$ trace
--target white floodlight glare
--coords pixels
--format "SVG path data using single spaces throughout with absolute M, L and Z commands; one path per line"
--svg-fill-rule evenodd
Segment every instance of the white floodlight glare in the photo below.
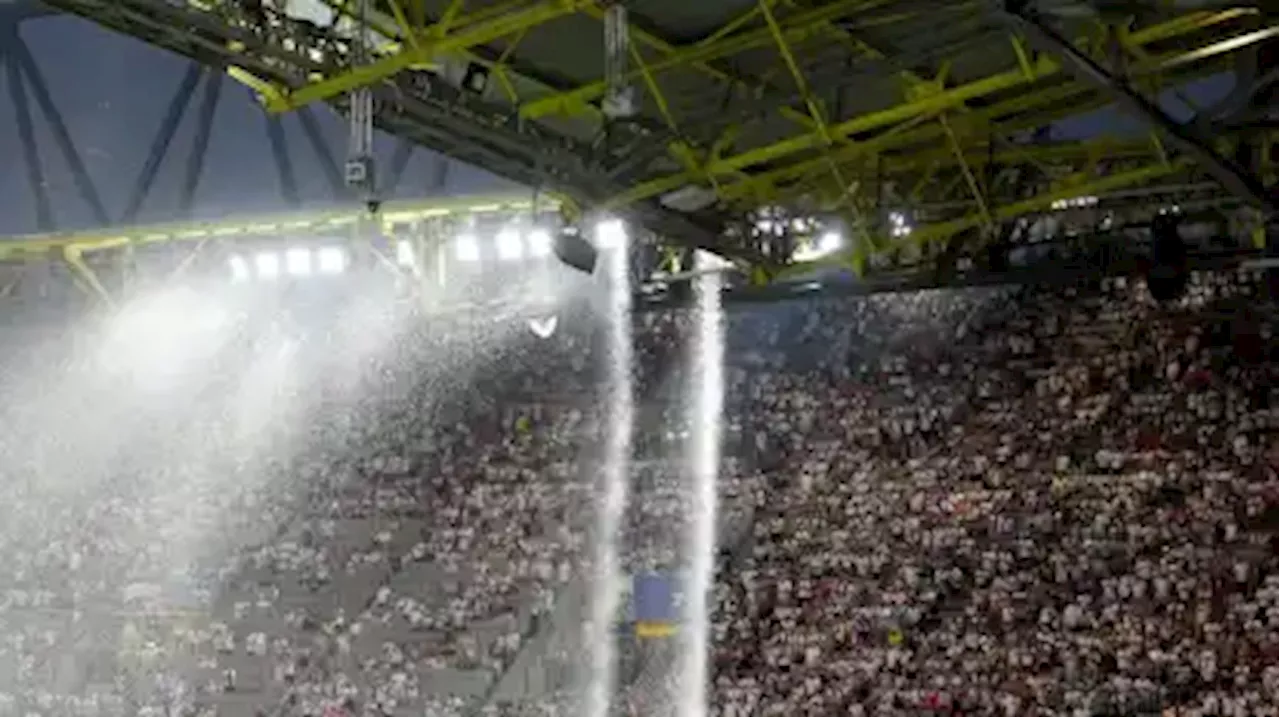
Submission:
M 539 258 L 548 256 L 552 250 L 552 239 L 550 234 L 546 229 L 538 228 L 534 228 L 528 235 L 527 240 L 529 252 L 532 256 Z
M 595 234 L 597 247 L 602 250 L 608 250 L 621 247 L 626 240 L 626 227 L 620 219 L 607 219 L 599 222 L 596 226 Z
M 237 254 L 230 257 L 228 262 L 233 281 L 238 283 L 250 280 L 250 268 L 248 262 L 241 256 Z
M 476 262 L 480 260 L 480 253 L 478 241 L 474 235 L 468 234 L 458 235 L 455 241 L 455 253 L 458 260 L 464 262 Z
M 320 248 L 317 252 L 317 262 L 320 273 L 325 274 L 337 274 L 341 273 L 345 270 L 347 262 L 346 252 L 340 247 L 329 246 Z
M 280 274 L 280 258 L 278 254 L 273 252 L 263 252 L 255 255 L 255 267 L 259 278 L 266 279 L 274 279 Z
M 285 265 L 287 273 L 294 276 L 306 276 L 312 274 L 312 258 L 310 250 L 298 247 L 287 250 L 285 256 Z
M 402 239 L 397 242 L 396 249 L 396 258 L 399 265 L 406 267 L 413 267 L 416 263 L 415 255 L 412 244 L 409 240 Z
M 812 261 L 822 258 L 839 250 L 842 244 L 841 236 L 836 231 L 829 231 L 817 237 L 811 238 L 800 243 L 793 252 L 793 260 L 800 262 Z
M 507 261 L 520 259 L 523 255 L 523 245 L 520 234 L 514 229 L 507 228 L 498 232 L 495 239 L 498 258 Z

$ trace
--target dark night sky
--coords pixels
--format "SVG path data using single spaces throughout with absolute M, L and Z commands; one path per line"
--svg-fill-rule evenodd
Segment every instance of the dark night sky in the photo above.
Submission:
M 21 29 L 109 213 L 117 218 L 123 209 L 165 112 L 187 68 L 186 60 L 126 37 L 116 35 L 77 18 L 61 16 L 23 22 Z M 246 87 L 225 78 L 195 205 L 196 216 L 219 216 L 239 212 L 281 211 L 284 206 L 266 132 L 265 116 Z M 7 74 L 0 71 L 0 236 L 36 231 L 35 214 L 17 130 Z M 42 115 L 28 90 L 38 146 L 59 229 L 94 225 Z M 202 86 L 194 94 L 139 219 L 172 219 L 184 170 L 194 136 Z M 305 204 L 331 202 L 329 188 L 296 117 L 284 117 L 284 127 L 300 195 Z M 453 163 L 447 175 L 446 192 L 456 194 L 512 190 L 518 187 L 475 168 Z M 418 148 L 402 178 L 397 197 L 424 197 L 434 175 L 435 154 Z M 339 163 L 343 160 L 346 126 L 323 105 L 313 109 Z M 375 139 L 379 162 L 389 165 L 396 140 L 380 135 Z
M 108 210 L 115 218 L 122 211 L 157 129 L 186 68 L 186 61 L 72 17 L 49 17 L 22 23 L 22 34 L 31 49 Z M 279 210 L 284 208 L 265 130 L 265 117 L 246 88 L 229 79 L 225 80 L 196 204 L 196 216 L 221 216 L 234 213 Z M 36 231 L 35 217 L 6 74 L 0 75 L 0 236 Z M 36 136 L 58 229 L 80 228 L 94 224 L 42 116 L 31 100 Z M 172 218 L 183 169 L 192 141 L 200 94 L 197 89 L 139 220 Z M 307 205 L 326 204 L 330 193 L 311 150 L 293 116 L 284 121 L 300 195 Z M 1056 138 L 1088 137 L 1104 129 L 1117 134 L 1140 130 L 1141 124 L 1108 110 L 1062 122 L 1053 130 Z M 457 194 L 514 189 L 513 185 L 477 169 L 454 163 L 449 170 L 446 193 Z M 417 149 L 396 195 L 403 197 L 425 197 L 433 171 L 434 154 Z M 1230 89 L 1231 78 L 1218 76 L 1185 88 L 1184 93 L 1198 104 L 1207 104 Z M 341 161 L 345 127 L 325 107 L 315 107 L 320 123 Z M 388 164 L 395 142 L 379 135 L 376 146 L 381 163 Z M 1185 117 L 1190 112 L 1171 96 L 1164 98 L 1167 111 Z

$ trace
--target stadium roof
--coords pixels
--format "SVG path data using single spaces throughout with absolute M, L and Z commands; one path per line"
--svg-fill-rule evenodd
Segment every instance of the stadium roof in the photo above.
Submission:
M 352 67 L 356 1 L 241 2 L 142 0 L 48 0 L 48 5 L 225 70 L 260 94 L 268 109 L 284 112 L 321 100 L 343 109 L 348 90 L 373 87 L 380 128 L 522 183 L 559 192 L 566 205 L 625 214 L 672 242 L 707 248 L 749 265 L 775 269 L 792 255 L 778 249 L 780 231 L 761 227 L 760 212 L 832 216 L 854 230 L 847 258 L 860 265 L 867 257 L 959 237 L 991 238 L 1011 221 L 1076 196 L 1213 177 L 1233 199 L 1273 212 L 1275 125 L 1241 121 L 1240 106 L 1257 107 L 1255 94 L 1274 94 L 1275 9 L 1247 3 L 998 3 L 948 0 L 721 0 L 711 1 L 628 0 L 622 76 L 633 100 L 632 112 L 613 112 L 628 95 L 606 81 L 605 18 L 614 10 L 594 0 L 378 0 L 363 21 L 378 51 L 370 64 Z M 1150 132 L 1136 137 L 1057 142 L 1045 128 L 1116 102 L 1150 122 Z M 1193 78 L 1235 72 L 1237 90 L 1187 124 L 1170 121 L 1160 109 L 1161 94 Z M 888 216 L 909 210 L 915 230 L 900 236 Z

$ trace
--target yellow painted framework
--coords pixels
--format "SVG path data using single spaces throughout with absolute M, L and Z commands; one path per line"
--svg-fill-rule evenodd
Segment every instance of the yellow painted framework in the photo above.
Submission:
M 673 138 L 667 148 L 680 170 L 646 179 L 604 202 L 601 210 L 618 210 L 690 185 L 708 185 L 723 205 L 738 210 L 805 199 L 825 210 L 856 214 L 881 176 L 891 176 L 910 185 L 912 197 L 936 190 L 934 177 L 946 170 L 950 188 L 967 189 L 972 211 L 915 229 L 909 241 L 929 242 L 1050 207 L 1055 200 L 1083 194 L 1098 194 L 1159 179 L 1188 169 L 1167 156 L 1158 141 L 1119 143 L 1103 140 L 1070 146 L 989 146 L 993 139 L 1102 106 L 1107 100 L 1088 87 L 1070 81 L 1052 55 L 1030 53 L 1020 37 L 1008 35 L 1011 68 L 947 87 L 948 61 L 930 79 L 908 71 L 893 72 L 905 101 L 849 117 L 832 117 L 811 88 L 795 48 L 817 40 L 838 42 L 864 57 L 883 59 L 884 53 L 861 38 L 859 32 L 916 17 L 918 9 L 893 14 L 893 0 L 834 0 L 803 6 L 794 0 L 760 0 L 753 6 L 701 41 L 680 45 L 632 27 L 632 81 L 642 85 Z M 597 128 L 602 118 L 596 103 L 607 90 L 603 79 L 558 92 L 522 77 L 531 97 L 521 97 L 505 66 L 520 42 L 533 29 L 576 14 L 599 19 L 603 14 L 596 0 L 503 0 L 468 12 L 466 0 L 450 0 L 437 21 L 425 22 L 422 3 L 411 0 L 386 0 L 387 13 L 369 19 L 368 28 L 389 41 L 373 63 L 288 88 L 233 66 L 227 72 L 259 93 L 269 111 L 283 112 L 389 79 L 404 69 L 427 67 L 444 56 L 458 55 L 490 67 L 513 112 L 527 122 L 572 117 Z M 742 127 L 724 126 L 709 149 L 685 142 L 690 127 L 664 92 L 664 72 L 691 71 L 745 94 L 764 92 L 770 81 L 737 75 L 725 61 L 748 52 L 772 51 L 804 106 L 772 109 L 801 129 L 794 134 L 736 151 L 731 148 Z M 1118 34 L 1136 83 L 1159 88 L 1163 75 L 1201 69 L 1233 52 L 1276 38 L 1277 27 L 1264 27 L 1256 9 L 1241 7 L 1193 12 Z M 0 251 L 0 257 L 59 250 L 74 267 L 84 252 L 149 242 L 256 234 L 264 226 L 233 222 L 129 229 L 96 234 L 30 237 Z M 1062 189 L 1027 200 L 1000 204 L 979 170 L 988 162 L 1050 166 L 1070 173 Z M 868 253 L 894 245 L 883 237 L 862 236 L 840 261 L 860 264 Z M 481 60 L 471 50 L 501 39 L 508 47 L 496 62 Z M 356 210 L 306 219 L 335 226 L 360 221 Z M 981 12 L 986 0 L 960 0 L 946 4 L 947 11 Z M 1099 160 L 1125 157 L 1125 169 L 1096 177 Z M 1096 52 L 1105 27 L 1097 26 L 1076 43 Z M 326 5 L 351 18 L 352 0 L 322 0 Z M 388 203 L 384 222 L 397 211 Z
M 830 125 L 827 137 L 820 131 L 804 133 L 707 163 L 702 170 L 711 177 L 728 176 L 762 164 L 774 162 L 806 151 L 822 149 L 830 138 L 847 138 L 855 135 L 884 129 L 925 116 L 935 115 L 968 101 L 986 97 L 1056 75 L 1062 70 L 1060 64 L 1049 55 L 1041 55 L 1027 68 L 1018 68 L 927 95 L 923 97 L 877 111 L 867 113 Z M 1130 33 L 1129 40 L 1138 47 L 1188 34 L 1206 27 L 1234 19 L 1250 12 L 1242 8 L 1217 12 L 1197 13 Z M 1238 49 L 1239 40 L 1230 40 L 1149 60 L 1131 69 L 1138 73 L 1154 73 Z M 697 176 L 684 172 L 643 182 L 608 202 L 608 206 L 617 207 L 665 193 L 699 180 Z M 1252 41 L 1275 36 L 1276 28 L 1264 33 L 1253 33 Z M 1069 105 L 1061 108 L 1061 115 L 1072 114 L 1079 110 Z
M 87 253 L 127 247 L 176 242 L 269 238 L 273 237 L 300 240 L 331 235 L 356 226 L 370 217 L 364 208 L 353 205 L 349 208 L 255 215 L 243 215 L 223 220 L 201 220 L 116 227 L 94 231 L 35 234 L 11 237 L 0 241 L 0 261 L 61 255 L 73 263 Z M 386 202 L 376 220 L 387 230 L 396 225 L 430 219 L 491 214 L 517 214 L 530 211 L 535 204 L 528 193 L 469 196 L 441 199 Z M 536 206 L 540 212 L 555 212 L 558 208 L 556 201 L 540 197 Z

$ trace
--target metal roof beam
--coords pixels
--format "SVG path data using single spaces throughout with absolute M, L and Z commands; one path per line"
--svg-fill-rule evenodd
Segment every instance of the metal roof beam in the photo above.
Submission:
M 1045 193 L 1017 202 L 1006 204 L 988 213 L 980 210 L 953 219 L 915 227 L 910 235 L 895 239 L 893 244 L 899 246 L 911 243 L 920 246 L 927 243 L 943 241 L 963 232 L 980 227 L 988 221 L 1006 221 L 1051 208 L 1055 202 L 1085 195 L 1099 195 L 1126 187 L 1143 184 L 1181 171 L 1185 167 L 1177 163 L 1154 163 Z M 846 251 L 831 257 L 809 262 L 801 262 L 787 267 L 782 276 L 800 275 L 818 268 L 850 265 L 855 259 L 854 253 Z
M 276 95 L 267 97 L 266 107 L 273 112 L 289 111 L 316 101 L 329 99 L 357 88 L 372 85 L 414 65 L 426 62 L 438 55 L 465 50 L 579 11 L 593 0 L 545 0 L 526 8 L 498 15 L 485 11 L 455 19 L 452 31 L 434 37 L 429 27 L 416 46 L 403 47 L 398 51 L 374 62 L 294 89 L 282 88 Z
M 660 60 L 649 64 L 648 71 L 657 73 L 679 67 L 692 66 L 724 58 L 751 49 L 772 44 L 774 39 L 768 27 L 717 38 L 710 42 L 701 42 L 676 48 Z M 821 8 L 798 14 L 781 23 L 784 35 L 790 43 L 821 31 L 821 24 L 873 6 L 884 4 L 884 0 L 839 0 Z M 572 114 L 604 95 L 606 87 L 603 79 L 571 90 L 540 98 L 523 104 L 520 109 L 521 116 L 531 119 L 556 114 Z M 640 70 L 634 70 L 626 75 L 628 80 L 641 79 Z
M 1047 56 L 1042 56 L 1035 61 L 1031 75 L 1017 68 L 925 96 L 915 100 L 856 116 L 829 127 L 831 136 L 841 138 L 888 127 L 946 110 L 967 101 L 985 97 L 1055 75 L 1061 70 L 1061 64 Z M 822 149 L 825 139 L 820 133 L 810 132 L 783 139 L 775 143 L 709 162 L 703 169 L 705 173 L 714 176 L 725 176 L 804 152 Z M 1187 34 L 1247 14 L 1245 10 L 1231 10 L 1218 13 L 1194 13 L 1192 18 L 1182 17 L 1134 32 L 1131 36 L 1133 43 L 1146 44 Z M 610 206 L 622 206 L 634 201 L 663 194 L 700 179 L 693 173 L 683 172 L 643 182 L 609 201 Z M 1158 69 L 1177 64 L 1186 56 L 1200 57 L 1202 47 L 1159 59 L 1143 68 Z
M 181 222 L 120 226 L 94 231 L 47 233 L 6 238 L 0 242 L 0 258 L 61 253 L 71 248 L 84 252 L 94 252 L 130 245 L 199 241 L 212 238 L 221 239 L 275 237 L 322 236 L 328 231 L 353 225 L 367 215 L 363 206 L 342 209 L 240 216 L 230 220 Z M 527 212 L 532 205 L 530 194 L 502 194 L 385 202 L 379 217 L 387 225 L 448 216 L 508 212 Z M 547 198 L 539 201 L 548 211 L 554 211 L 558 205 L 553 199 Z
M 1124 79 L 1112 74 L 1047 25 L 1034 13 L 1017 11 L 1026 3 L 1007 0 L 997 14 L 1013 29 L 1024 34 L 1031 43 L 1059 58 L 1064 69 L 1079 81 L 1096 87 L 1111 96 L 1122 109 L 1148 123 L 1165 135 L 1169 141 L 1194 158 L 1208 174 L 1223 184 L 1227 189 L 1273 214 L 1277 211 L 1276 194 L 1267 189 L 1257 177 L 1213 149 L 1213 140 L 1194 124 L 1182 124 L 1172 119 L 1158 106 L 1130 87 Z

